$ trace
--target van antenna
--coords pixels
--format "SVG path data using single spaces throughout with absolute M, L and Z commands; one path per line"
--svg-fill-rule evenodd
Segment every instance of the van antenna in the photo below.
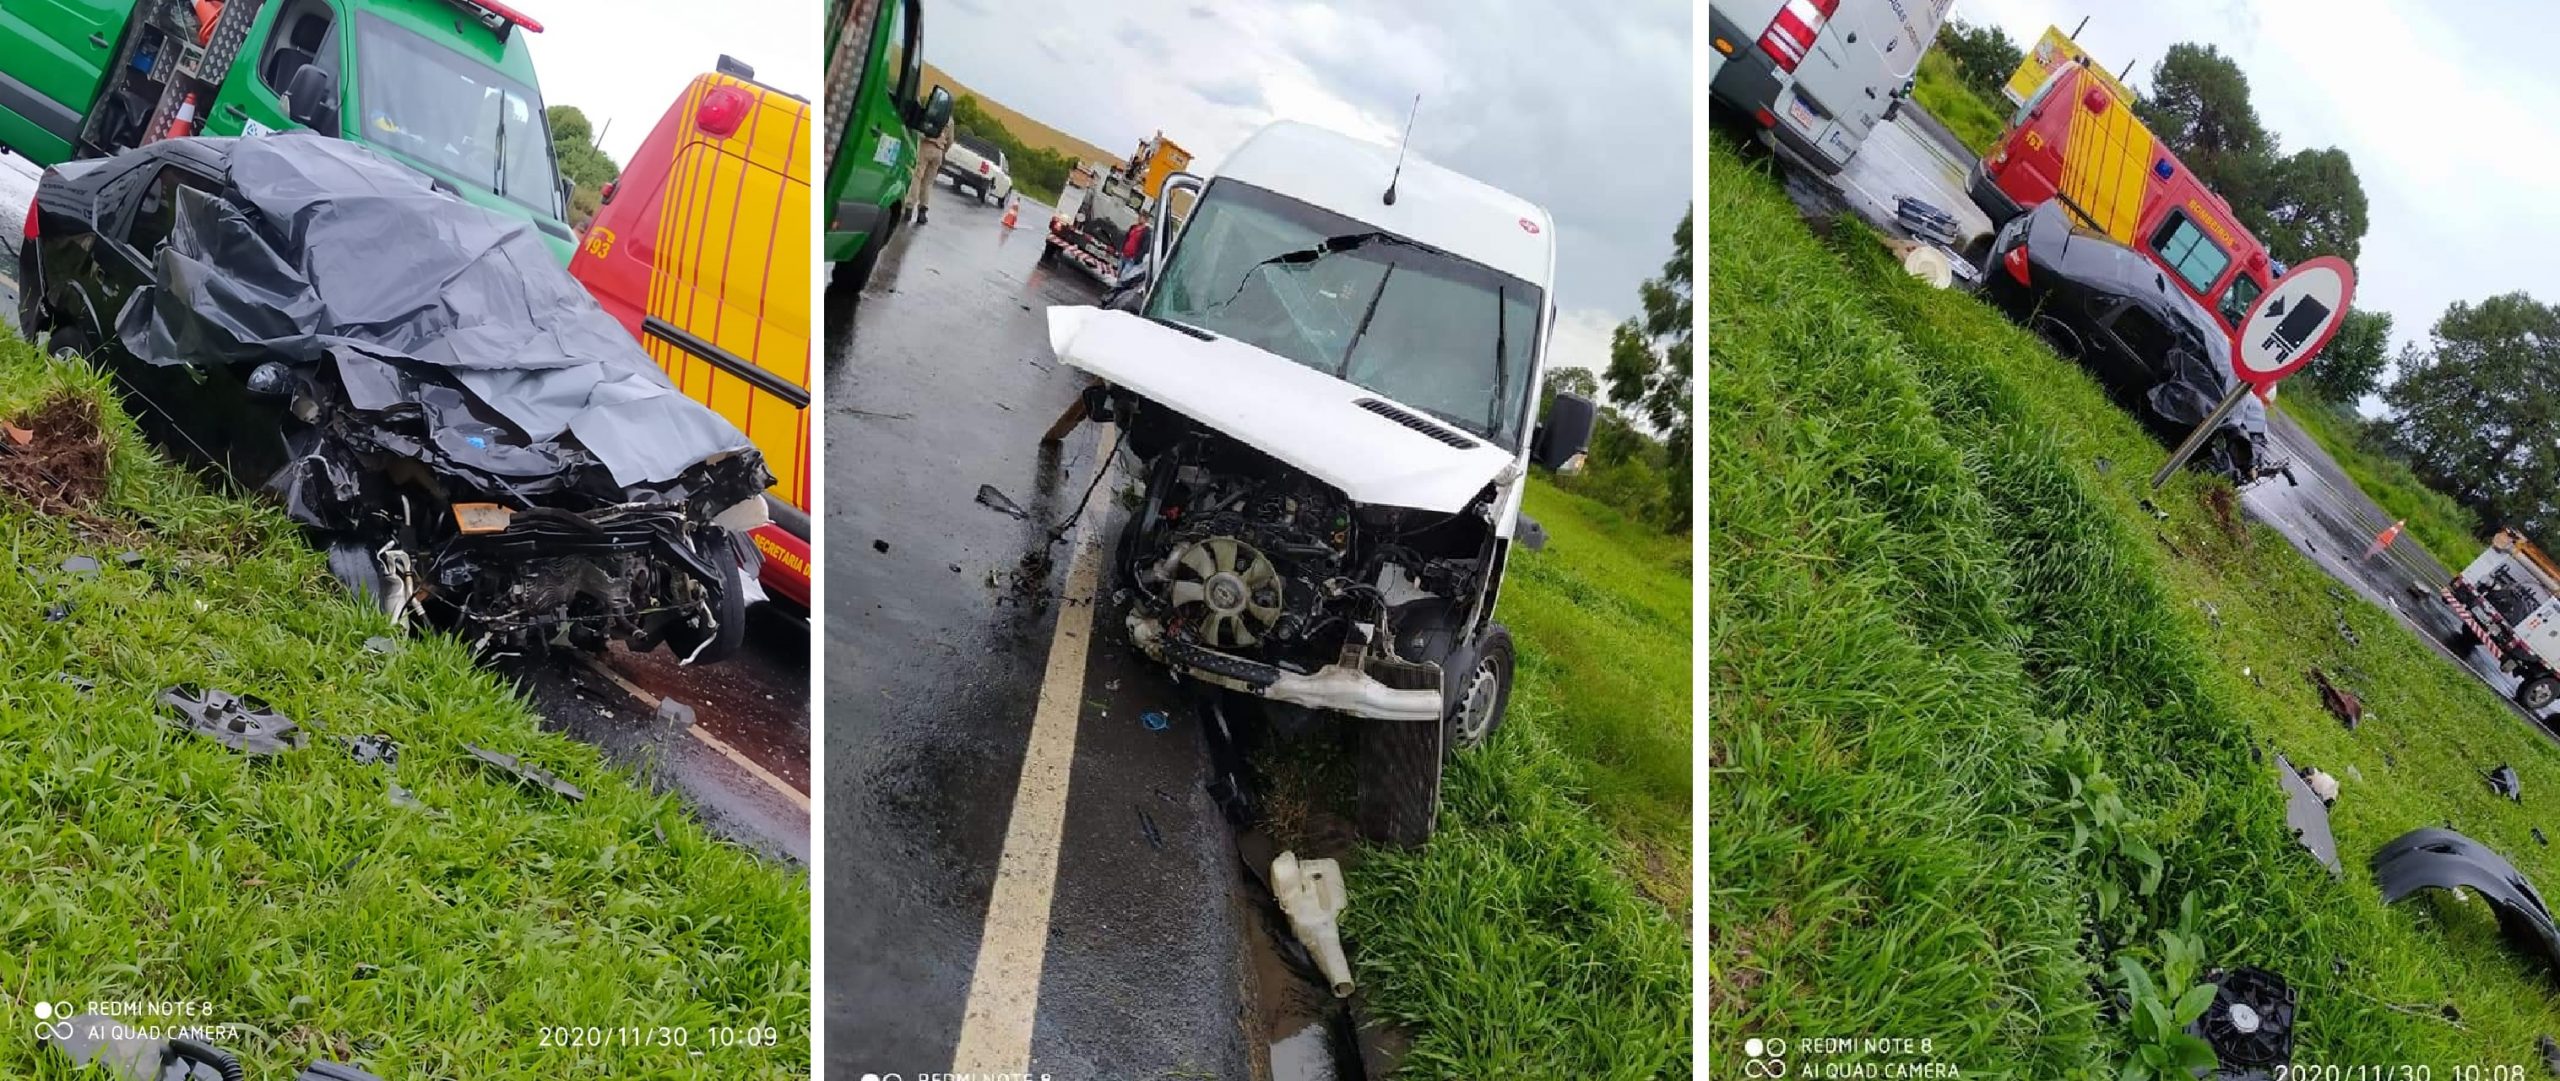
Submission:
M 1400 176 L 1401 166 L 1410 138 L 1415 116 L 1418 115 L 1418 108 L 1421 95 L 1417 93 L 1413 106 L 1409 112 L 1408 123 L 1403 140 L 1400 144 L 1397 162 L 1389 185 L 1384 194 L 1384 204 L 1391 206 L 1396 203 L 1396 189 Z

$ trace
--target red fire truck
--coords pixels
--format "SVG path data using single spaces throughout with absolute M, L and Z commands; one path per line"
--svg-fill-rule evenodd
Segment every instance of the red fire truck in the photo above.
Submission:
M 2021 106 L 1998 145 L 1972 171 L 1969 194 L 1997 226 L 2048 200 L 2060 199 L 2080 222 L 2139 252 L 2166 270 L 2168 279 L 2218 317 L 2226 331 L 2233 329 L 2281 268 L 2274 265 L 2265 246 L 2238 222 L 2226 200 L 2208 188 L 2144 126 L 2110 79 L 2078 63 L 2064 63 Z

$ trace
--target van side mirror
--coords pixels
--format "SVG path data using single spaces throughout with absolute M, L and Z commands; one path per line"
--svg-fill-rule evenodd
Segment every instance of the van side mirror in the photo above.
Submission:
M 1531 458 L 1534 463 L 1552 471 L 1561 469 L 1587 448 L 1596 421 L 1597 407 L 1589 398 L 1573 393 L 1558 393 L 1550 404 L 1547 415 L 1540 423 L 1533 437 Z
M 331 74 L 317 64 L 304 64 L 294 72 L 288 81 L 285 96 L 287 117 L 294 123 L 308 127 L 324 135 L 335 137 L 340 136 L 336 81 Z
M 952 114 L 954 101 L 947 87 L 935 86 L 924 104 L 917 120 L 912 126 L 920 136 L 928 139 L 938 137 L 947 125 Z

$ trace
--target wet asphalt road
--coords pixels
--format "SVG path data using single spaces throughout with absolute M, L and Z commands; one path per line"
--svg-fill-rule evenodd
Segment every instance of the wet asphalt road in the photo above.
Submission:
M 829 1078 L 951 1069 L 1056 623 L 1070 545 L 1050 542 L 1050 526 L 1077 504 L 1095 476 L 1103 429 L 1088 423 L 1047 451 L 1037 441 L 1082 385 L 1052 362 L 1043 308 L 1096 302 L 1099 288 L 1073 272 L 1036 266 L 1048 209 L 1026 201 L 1012 235 L 998 228 L 999 209 L 973 205 L 941 187 L 928 225 L 907 228 L 888 250 L 851 320 L 834 297 L 826 330 L 828 830 L 825 1019 Z M 1096 619 L 1085 667 L 1048 682 L 1078 713 L 1030 1050 L 1029 1070 L 1063 1079 L 1253 1076 L 1258 1056 L 1248 936 L 1259 933 L 1243 905 L 1232 834 L 1202 788 L 1209 774 L 1197 721 L 1164 675 L 1139 663 L 1105 619 Z M 1029 513 L 1020 520 L 977 503 L 979 485 L 992 485 Z M 1162 731 L 1143 723 L 1149 711 L 1165 716 Z
M 768 605 L 751 610 L 748 643 L 739 655 L 716 665 L 681 667 L 665 649 L 635 656 L 618 648 L 601 662 L 618 680 L 576 661 L 563 661 L 528 674 L 520 689 L 548 727 L 603 748 L 609 758 L 662 791 L 679 791 L 701 821 L 716 834 L 778 859 L 807 863 L 812 850 L 808 794 L 810 784 L 809 631 L 804 622 Z M 36 169 L 23 159 L 0 151 L 0 217 L 19 222 L 33 193 Z M 17 320 L 17 232 L 0 237 L 0 323 L 14 334 Z M 694 710 L 693 731 L 658 720 L 658 700 L 672 698 Z

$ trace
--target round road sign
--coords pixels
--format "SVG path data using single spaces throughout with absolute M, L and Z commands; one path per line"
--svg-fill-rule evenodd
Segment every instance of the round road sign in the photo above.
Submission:
M 2235 331 L 2233 365 L 2236 376 L 2263 392 L 2310 361 L 2340 329 L 2354 291 L 2354 269 L 2345 260 L 2332 256 L 2319 256 L 2295 266 L 2253 304 Z

